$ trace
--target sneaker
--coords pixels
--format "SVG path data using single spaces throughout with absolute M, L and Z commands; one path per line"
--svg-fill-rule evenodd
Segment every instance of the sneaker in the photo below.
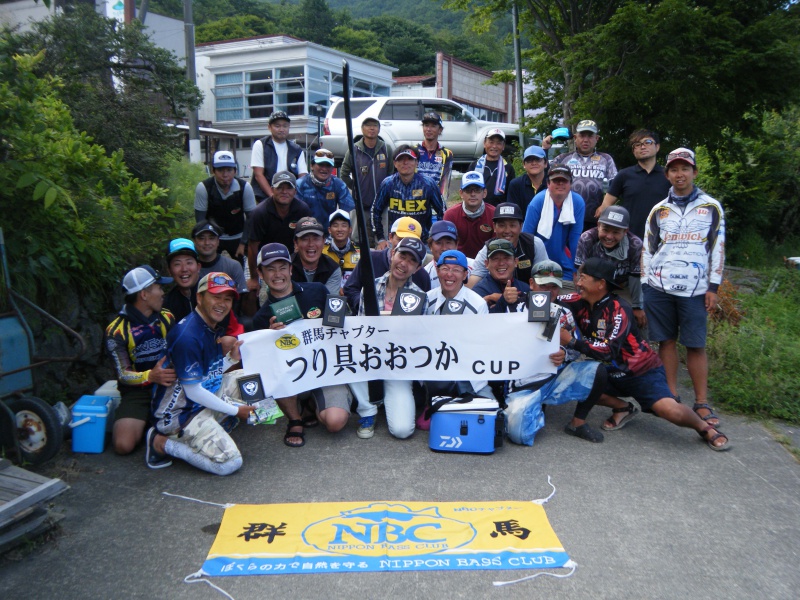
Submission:
M 602 442 L 605 439 L 602 433 L 589 427 L 585 422 L 584 424 L 578 427 L 574 427 L 569 424 L 566 425 L 564 431 L 566 433 L 587 441 L 598 443 Z
M 147 431 L 146 442 L 146 463 L 149 468 L 156 469 L 165 468 L 171 466 L 172 460 L 169 455 L 160 453 L 155 450 L 154 442 L 157 431 L 152 427 Z
M 367 416 L 359 419 L 359 426 L 357 430 L 357 436 L 362 439 L 369 439 L 374 436 L 375 428 L 375 416 Z

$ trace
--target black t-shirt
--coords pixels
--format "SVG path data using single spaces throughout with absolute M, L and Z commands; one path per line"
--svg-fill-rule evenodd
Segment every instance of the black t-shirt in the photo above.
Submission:
M 608 193 L 622 200 L 620 204 L 630 212 L 630 231 L 640 238 L 644 238 L 645 223 L 652 207 L 659 202 L 667 197 L 670 188 L 670 184 L 666 177 L 664 169 L 657 163 L 649 174 L 639 164 L 620 170 L 609 185 Z
M 328 290 L 323 284 L 314 282 L 300 283 L 294 282 L 291 296 L 293 295 L 296 299 L 304 319 L 320 318 L 324 309 L 328 294 Z M 276 299 L 269 295 L 267 301 L 261 307 L 256 314 L 253 320 L 253 330 L 269 329 L 270 321 L 273 314 L 270 304 L 285 298 Z
M 250 226 L 248 241 L 258 243 L 259 248 L 268 243 L 280 243 L 284 245 L 291 251 L 294 246 L 294 227 L 298 220 L 307 216 L 313 216 L 311 209 L 304 201 L 294 198 L 289 207 L 289 214 L 284 218 L 280 217 L 277 212 L 272 197 L 257 205 L 247 222 Z

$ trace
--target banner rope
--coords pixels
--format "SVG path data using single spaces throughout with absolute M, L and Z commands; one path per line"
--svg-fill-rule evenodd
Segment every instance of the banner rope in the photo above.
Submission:
M 548 497 L 541 499 L 532 500 L 532 502 L 541 505 L 543 505 L 549 501 L 555 495 L 556 491 L 556 487 L 552 484 L 550 476 L 548 474 L 547 483 L 552 487 L 552 491 Z
M 201 500 L 194 498 L 176 494 L 169 493 L 164 491 L 162 495 L 183 499 L 189 501 L 215 506 L 227 509 L 236 505 L 231 503 L 222 504 Z
M 571 568 L 570 572 L 565 574 L 561 574 L 545 572 L 541 572 L 515 580 L 507 581 L 494 581 L 493 585 L 497 587 L 513 584 L 536 578 L 541 575 L 550 576 L 558 578 L 566 578 L 573 575 L 577 567 L 577 563 L 576 563 L 570 559 L 565 563 L 564 568 Z
M 184 582 L 188 584 L 195 583 L 205 583 L 207 584 L 230 600 L 235 600 L 234 598 L 222 589 L 207 579 L 203 578 L 206 574 L 202 569 L 198 571 L 189 575 L 184 578 Z

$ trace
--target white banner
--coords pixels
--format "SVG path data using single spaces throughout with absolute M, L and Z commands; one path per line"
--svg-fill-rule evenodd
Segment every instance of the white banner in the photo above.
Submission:
M 278 399 L 325 386 L 371 380 L 405 380 L 456 381 L 517 379 L 539 373 L 555 373 L 555 368 L 548 356 L 559 349 L 558 329 L 550 342 L 539 337 L 545 324 L 528 322 L 526 313 L 484 315 L 347 317 L 344 328 L 323 327 L 321 319 L 299 320 L 280 330 L 261 330 L 240 335 L 244 373 L 261 375 L 265 392 Z

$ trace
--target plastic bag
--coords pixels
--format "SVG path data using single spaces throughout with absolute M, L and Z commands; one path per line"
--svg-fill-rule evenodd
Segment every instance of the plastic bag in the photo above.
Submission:
M 522 390 L 511 394 L 506 397 L 507 408 L 505 410 L 508 437 L 514 444 L 533 446 L 535 434 L 545 426 L 544 415 L 542 408 L 542 395 L 539 390 L 533 391 Z

